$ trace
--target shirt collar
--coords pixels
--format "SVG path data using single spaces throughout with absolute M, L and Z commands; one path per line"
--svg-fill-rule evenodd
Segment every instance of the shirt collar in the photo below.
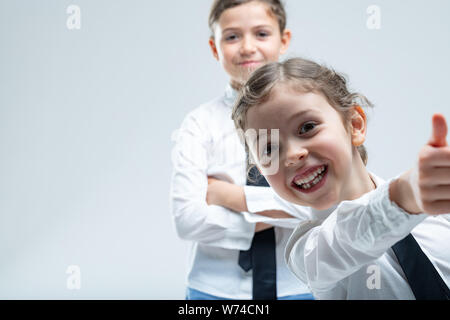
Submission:
M 228 84 L 225 90 L 224 101 L 225 105 L 231 108 L 234 104 L 238 96 L 238 91 L 232 88 L 230 84 Z

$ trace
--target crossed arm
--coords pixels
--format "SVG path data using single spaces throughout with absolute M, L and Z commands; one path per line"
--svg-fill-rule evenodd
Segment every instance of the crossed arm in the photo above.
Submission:
M 244 189 L 244 187 L 210 177 L 208 177 L 208 187 L 206 199 L 208 205 L 218 205 L 237 212 L 249 212 L 247 205 Z M 291 218 L 293 217 L 284 211 L 276 210 L 267 210 L 265 211 L 255 212 L 255 213 L 266 217 L 275 218 Z M 258 222 L 255 228 L 255 232 L 261 231 L 272 227 L 272 225 L 260 222 Z

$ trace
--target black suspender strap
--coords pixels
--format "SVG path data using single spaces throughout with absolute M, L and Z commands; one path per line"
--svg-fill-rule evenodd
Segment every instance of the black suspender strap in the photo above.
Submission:
M 450 291 L 449 289 L 431 262 L 421 249 L 415 238 L 410 233 L 407 237 L 395 244 L 392 248 L 406 276 L 408 282 L 417 300 L 450 300 Z

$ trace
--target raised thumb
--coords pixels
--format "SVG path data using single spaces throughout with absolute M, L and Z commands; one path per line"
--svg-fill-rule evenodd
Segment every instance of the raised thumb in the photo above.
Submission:
M 434 147 L 443 147 L 447 146 L 446 135 L 447 137 L 447 126 L 445 117 L 441 114 L 434 114 L 432 118 L 432 136 L 428 144 Z

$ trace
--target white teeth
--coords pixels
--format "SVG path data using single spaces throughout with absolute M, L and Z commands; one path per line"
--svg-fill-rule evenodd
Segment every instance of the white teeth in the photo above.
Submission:
M 296 185 L 297 185 L 303 189 L 308 189 L 317 184 L 322 178 L 322 176 L 319 176 L 321 173 L 325 171 L 325 166 L 323 166 L 319 168 L 314 172 L 304 179 L 300 179 L 296 181 L 294 181 Z
M 304 179 L 300 179 L 294 182 L 298 185 L 303 184 L 308 184 L 312 182 L 317 176 L 325 170 L 325 166 L 323 166 L 319 168 L 314 172 L 308 176 L 308 177 Z

